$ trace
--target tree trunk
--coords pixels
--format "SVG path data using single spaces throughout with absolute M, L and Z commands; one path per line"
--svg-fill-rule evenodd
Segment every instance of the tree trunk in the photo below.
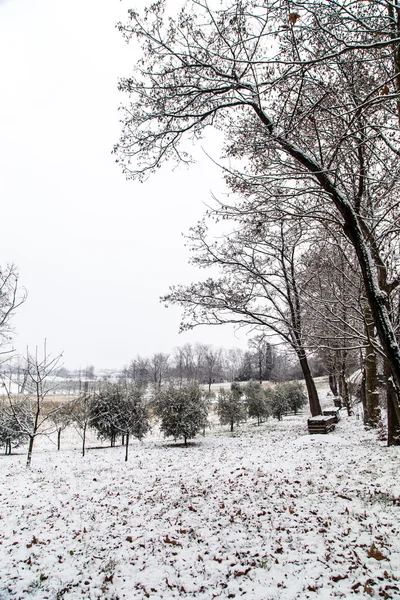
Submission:
M 362 372 L 361 391 L 361 398 L 363 409 L 363 413 L 364 415 L 363 420 L 365 426 L 367 423 L 367 417 L 366 396 L 366 391 L 365 393 L 366 387 L 366 381 L 365 372 L 364 368 Z
M 398 403 L 398 399 L 396 389 L 393 383 L 393 379 L 390 367 L 389 361 L 385 360 L 386 395 L 387 397 L 387 414 L 388 436 L 387 444 L 389 446 L 396 445 L 394 446 L 400 445 L 400 422 L 396 408 L 396 403 Z
M 126 435 L 125 442 L 125 462 L 129 461 L 128 460 L 128 456 L 129 442 L 129 431 Z
M 304 378 L 306 385 L 308 396 L 311 415 L 314 417 L 322 414 L 321 408 L 318 395 L 308 362 L 308 361 L 305 355 L 299 356 L 299 360 Z
M 233 432 L 234 426 L 234 422 L 232 419 L 230 422 L 230 431 Z
M 86 432 L 86 424 L 83 428 L 82 445 L 82 455 L 84 458 L 85 454 L 85 450 Z
M 35 439 L 34 436 L 30 436 L 29 439 L 29 445 L 28 450 L 27 461 L 26 465 L 28 469 L 29 468 L 31 464 L 31 460 L 33 451 L 34 439 Z
M 57 450 L 60 451 L 61 439 L 61 429 L 58 429 L 57 434 Z
M 350 417 L 351 414 L 351 410 L 349 394 L 348 389 L 348 384 L 345 375 L 344 368 L 339 374 L 339 389 L 340 395 L 343 401 L 343 403 L 346 408 L 347 412 Z
M 335 373 L 331 373 L 328 378 L 329 382 L 329 386 L 331 391 L 335 398 L 336 397 L 338 396 L 338 390 L 336 374 Z
M 365 407 L 364 422 L 367 427 L 373 428 L 377 428 L 380 420 L 380 409 L 379 402 L 380 396 L 379 389 L 378 374 L 377 357 L 372 343 L 375 338 L 374 324 L 369 306 L 366 302 L 364 306 L 365 326 L 366 332 L 369 342 L 366 348 L 364 363 L 365 383 Z

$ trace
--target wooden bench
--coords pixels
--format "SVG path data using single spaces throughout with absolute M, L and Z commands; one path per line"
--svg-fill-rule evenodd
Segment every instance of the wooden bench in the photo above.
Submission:
M 325 434 L 330 432 L 335 429 L 335 417 L 329 416 L 319 415 L 321 416 L 312 417 L 308 419 L 308 430 L 310 434 Z
M 340 408 L 338 407 L 332 407 L 323 410 L 323 415 L 326 416 L 333 416 L 335 419 L 335 423 L 338 423 L 340 419 Z

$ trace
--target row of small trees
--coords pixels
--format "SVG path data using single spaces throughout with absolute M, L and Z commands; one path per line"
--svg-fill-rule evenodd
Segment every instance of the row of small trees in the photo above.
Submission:
M 82 455 L 85 455 L 88 429 L 96 430 L 99 440 L 109 440 L 112 447 L 119 436 L 125 446 L 125 460 L 128 460 L 129 441 L 131 437 L 141 440 L 150 429 L 150 418 L 152 414 L 160 421 L 160 428 L 166 437 L 172 437 L 176 440 L 183 439 L 185 444 L 199 432 L 207 427 L 210 406 L 214 401 L 221 424 L 230 424 L 230 429 L 248 417 L 257 419 L 258 424 L 272 415 L 280 420 L 284 414 L 290 411 L 296 412 L 307 402 L 301 384 L 294 382 L 283 383 L 266 390 L 257 382 L 251 381 L 243 386 L 233 382 L 229 390 L 221 389 L 217 396 L 203 391 L 197 382 L 193 382 L 180 386 L 172 383 L 160 388 L 155 388 L 150 398 L 145 386 L 138 384 L 106 383 L 98 391 L 90 393 L 85 392 L 75 399 L 58 406 L 42 407 L 42 412 L 38 415 L 36 406 L 28 399 L 14 399 L 10 397 L 3 404 L 0 414 L 0 443 L 5 446 L 6 454 L 11 454 L 12 445 L 17 446 L 27 440 L 32 441 L 37 435 L 57 433 L 57 445 L 60 450 L 62 431 L 69 425 L 74 426 L 82 438 Z M 33 444 L 29 444 L 27 465 L 30 465 Z
M 306 403 L 306 396 L 302 385 L 297 382 L 287 382 L 265 389 L 255 381 L 249 381 L 244 387 L 235 382 L 231 384 L 230 390 L 221 389 L 218 396 L 218 403 L 217 405 L 218 415 L 222 424 L 229 424 L 232 432 L 235 423 L 239 423 L 248 417 L 257 419 L 258 425 L 270 416 L 281 420 L 284 415 L 290 412 L 296 414 Z

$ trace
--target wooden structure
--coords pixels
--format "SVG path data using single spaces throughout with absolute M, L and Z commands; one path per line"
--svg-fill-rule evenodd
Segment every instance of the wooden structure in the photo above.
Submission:
M 330 432 L 335 429 L 335 416 L 329 416 L 319 415 L 321 416 L 312 417 L 308 419 L 308 430 L 310 434 L 325 434 Z
M 338 407 L 331 407 L 323 410 L 323 415 L 326 416 L 333 416 L 335 419 L 335 423 L 338 423 L 340 419 L 340 408 Z

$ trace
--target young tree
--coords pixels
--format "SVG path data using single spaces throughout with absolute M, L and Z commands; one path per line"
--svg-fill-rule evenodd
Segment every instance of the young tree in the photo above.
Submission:
M 119 425 L 119 421 L 121 414 L 124 393 L 121 385 L 108 382 L 101 386 L 100 390 L 94 394 L 90 402 L 91 410 L 91 425 L 97 432 L 98 438 L 102 440 L 109 439 L 111 447 L 115 446 L 117 436 L 121 431 Z
M 243 391 L 240 385 L 236 382 L 232 382 L 230 392 L 221 387 L 218 396 L 218 401 L 217 410 L 220 421 L 222 425 L 226 424 L 230 424 L 230 431 L 233 432 L 234 424 L 239 424 L 246 416 L 246 412 L 245 405 L 243 401 Z
M 52 416 L 57 412 L 58 408 L 52 408 L 50 404 L 46 405 L 47 396 L 56 389 L 59 384 L 54 378 L 55 374 L 58 369 L 62 356 L 61 354 L 53 358 L 47 352 L 46 342 L 44 346 L 43 358 L 40 358 L 37 347 L 34 355 L 30 354 L 28 349 L 24 362 L 24 371 L 26 375 L 26 381 L 24 401 L 20 403 L 20 398 L 14 396 L 11 389 L 5 385 L 10 409 L 21 431 L 28 439 L 27 468 L 31 465 L 34 442 L 38 435 L 47 435 L 55 431 L 52 421 Z
M 266 396 L 267 402 L 270 408 L 271 413 L 273 417 L 281 421 L 284 415 L 289 411 L 289 407 L 288 400 L 281 386 L 284 384 L 277 384 L 274 388 L 270 388 L 266 390 Z
M 172 383 L 159 389 L 155 395 L 154 404 L 154 410 L 155 414 L 160 420 L 160 427 L 166 437 L 173 437 L 175 441 L 182 437 L 186 446 L 188 439 L 192 439 L 198 432 L 205 428 L 207 421 L 207 401 L 205 397 L 202 393 L 198 384 L 194 382 L 177 387 Z
M 291 381 L 278 384 L 275 389 L 278 388 L 279 393 L 285 397 L 289 410 L 293 411 L 295 415 L 306 403 L 306 397 L 303 386 L 300 382 Z
M 57 450 L 59 451 L 61 448 L 61 435 L 64 430 L 70 425 L 72 420 L 71 411 L 71 407 L 70 402 L 65 402 L 58 406 L 56 410 L 51 413 L 51 420 L 55 426 L 57 433 Z
M 5 446 L 5 455 L 11 455 L 13 446 L 17 447 L 24 442 L 27 438 L 26 430 L 32 428 L 32 417 L 23 399 L 15 401 L 12 410 L 6 399 L 3 399 L 0 404 L 0 444 Z M 24 423 L 27 418 L 28 422 Z
M 84 458 L 86 451 L 86 438 L 87 432 L 96 416 L 96 411 L 93 411 L 94 393 L 83 392 L 75 399 L 70 402 L 69 405 L 71 420 L 74 427 L 79 434 L 82 440 L 82 455 Z
M 129 443 L 131 435 L 141 441 L 151 428 L 150 427 L 148 412 L 144 403 L 144 398 L 146 389 L 144 385 L 138 384 L 132 384 L 127 386 L 123 391 L 119 409 L 119 414 L 116 423 L 118 428 L 125 438 L 125 461 L 128 461 Z
M 243 387 L 247 409 L 248 416 L 256 418 L 258 426 L 263 420 L 269 416 L 268 404 L 267 404 L 264 390 L 261 384 L 255 381 L 250 381 Z

